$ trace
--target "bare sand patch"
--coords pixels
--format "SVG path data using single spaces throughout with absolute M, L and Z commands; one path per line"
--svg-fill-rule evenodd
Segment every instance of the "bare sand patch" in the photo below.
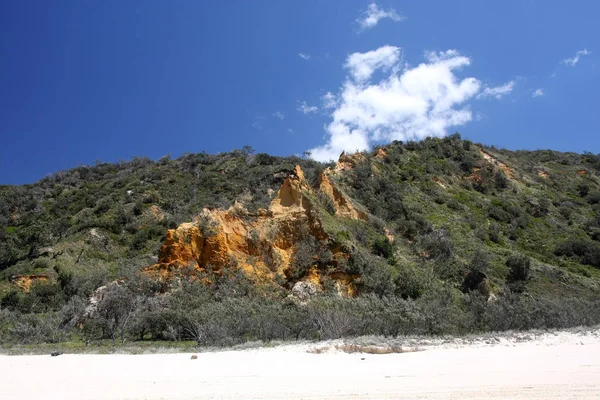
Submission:
M 506 399 L 600 399 L 600 330 L 591 331 L 539 333 L 465 339 L 425 339 L 418 346 L 425 351 L 378 354 L 360 351 L 360 347 L 351 347 L 359 352 L 349 353 L 336 346 L 344 342 L 338 341 L 316 344 L 289 345 L 272 348 L 197 353 L 197 359 L 191 360 L 192 353 L 132 355 L 74 355 L 0 356 L 0 399 L 312 399 Z M 330 350 L 317 354 L 309 352 L 317 346 L 329 346 Z

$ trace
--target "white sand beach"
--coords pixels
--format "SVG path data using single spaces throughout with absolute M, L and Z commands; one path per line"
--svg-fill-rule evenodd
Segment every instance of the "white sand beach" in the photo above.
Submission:
M 538 335 L 531 341 L 522 337 L 480 340 L 471 342 L 427 343 L 417 352 L 378 355 L 359 353 L 348 354 L 335 349 L 336 342 L 284 346 L 249 350 L 200 353 L 194 361 L 189 354 L 105 355 L 72 355 L 0 356 L 0 399 L 170 399 L 453 399 L 600 399 L 600 330 L 580 333 L 560 332 Z M 332 348 L 317 355 L 310 350 Z

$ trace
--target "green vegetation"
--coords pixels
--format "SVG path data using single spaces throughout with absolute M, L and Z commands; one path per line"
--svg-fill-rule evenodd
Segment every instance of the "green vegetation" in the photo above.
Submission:
M 203 345 L 229 345 L 255 340 L 315 339 L 368 334 L 386 335 L 463 333 L 493 330 L 562 327 L 600 323 L 600 155 L 536 151 L 506 151 L 474 144 L 455 135 L 442 139 L 427 139 L 420 142 L 394 142 L 384 147 L 386 157 L 375 157 L 375 151 L 357 157 L 353 168 L 330 179 L 370 216 L 367 222 L 338 217 L 330 199 L 317 192 L 311 200 L 328 236 L 328 243 L 299 232 L 288 283 L 278 281 L 263 287 L 232 271 L 218 276 L 201 276 L 166 294 L 162 286 L 139 273 L 142 268 L 154 263 L 166 230 L 198 217 L 204 207 L 229 208 L 237 199 L 251 212 L 265 208 L 295 165 L 300 164 L 309 183 L 316 188 L 318 177 L 327 165 L 295 157 L 284 158 L 254 153 L 250 147 L 223 154 L 187 154 L 175 160 L 165 157 L 155 162 L 142 157 L 117 164 L 100 163 L 57 173 L 32 185 L 0 186 L 0 344 L 70 343 L 83 345 L 191 341 Z M 320 294 L 303 304 L 289 298 L 291 286 L 315 265 L 322 271 L 332 267 L 332 244 L 350 254 L 349 260 L 336 260 L 342 273 L 358 274 L 359 297 L 348 299 L 339 297 L 332 281 Z M 27 274 L 45 275 L 49 279 L 34 281 L 28 293 L 11 282 L 12 277 Z M 91 310 L 89 299 L 100 286 L 105 286 L 103 298 Z M 207 236 L 213 229 L 200 217 L 197 225 Z

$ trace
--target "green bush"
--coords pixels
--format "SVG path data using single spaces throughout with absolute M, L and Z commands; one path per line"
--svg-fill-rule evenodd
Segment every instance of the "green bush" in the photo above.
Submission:
M 584 240 L 569 240 L 559 244 L 556 248 L 554 252 L 557 256 L 577 257 L 581 262 L 595 267 L 600 269 L 600 245 L 593 242 L 589 242 Z
M 587 197 L 587 199 L 588 203 L 592 205 L 600 203 L 600 191 L 596 191 L 592 193 L 590 193 Z
M 454 254 L 454 246 L 448 231 L 444 229 L 439 229 L 420 236 L 418 244 L 422 251 L 422 253 L 426 259 L 435 260 L 443 262 L 446 262 L 451 260 Z
M 409 266 L 403 266 L 394 280 L 395 288 L 395 295 L 405 300 L 419 298 L 423 293 L 425 289 L 424 280 L 422 274 L 417 270 Z
M 509 273 L 507 277 L 507 280 L 509 283 L 521 281 L 526 281 L 529 279 L 530 269 L 531 264 L 530 259 L 526 256 L 519 254 L 514 254 L 509 257 L 506 262 L 506 265 L 509 269 Z
M 374 254 L 387 259 L 393 259 L 394 251 L 393 245 L 391 241 L 385 236 L 380 236 L 375 239 L 372 246 L 372 250 Z
M 485 295 L 487 294 L 487 289 L 485 286 L 485 282 L 487 278 L 487 273 L 489 266 L 489 254 L 479 248 L 474 254 L 471 261 L 468 266 L 461 287 L 462 293 L 468 293 L 476 290 Z

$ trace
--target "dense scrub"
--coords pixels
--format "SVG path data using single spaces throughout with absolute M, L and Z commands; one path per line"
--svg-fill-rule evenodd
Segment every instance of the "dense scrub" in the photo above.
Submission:
M 510 294 L 492 301 L 478 293 L 458 295 L 445 286 L 433 287 L 416 300 L 392 295 L 380 297 L 371 294 L 353 298 L 342 298 L 333 293 L 325 293 L 304 304 L 286 297 L 287 293 L 280 288 L 256 286 L 241 275 L 231 276 L 208 276 L 212 284 L 187 282 L 180 288 L 167 294 L 158 294 L 152 291 L 152 285 L 109 284 L 102 299 L 93 312 L 86 308 L 86 298 L 76 294 L 62 305 L 52 299 L 60 291 L 45 284 L 36 286 L 30 294 L 18 297 L 0 311 L 0 342 L 10 344 L 55 343 L 74 340 L 88 343 L 108 338 L 119 344 L 131 341 L 175 341 L 192 340 L 201 345 L 226 346 L 256 340 L 267 342 L 272 340 L 325 339 L 376 334 L 391 337 L 412 334 L 462 334 L 495 330 L 517 330 L 537 328 L 560 328 L 594 324 L 600 321 L 600 301 L 543 297 L 534 298 Z M 37 312 L 25 312 L 44 304 Z
M 284 158 L 255 153 L 249 148 L 219 155 L 189 154 L 174 160 L 167 157 L 157 161 L 141 158 L 117 164 L 100 163 L 53 174 L 30 186 L 0 186 L 0 343 L 32 343 L 70 341 L 194 340 L 201 344 L 227 345 L 249 340 L 312 339 L 371 334 L 381 335 L 462 333 L 492 330 L 562 327 L 600 323 L 600 180 L 600 156 L 549 151 L 513 152 L 477 145 L 456 136 L 407 143 L 395 142 L 384 147 L 384 157 L 376 150 L 354 157 L 352 168 L 331 178 L 368 216 L 368 221 L 351 220 L 337 216 L 329 198 L 317 195 L 312 201 L 331 243 L 344 249 L 351 257 L 337 266 L 345 273 L 360 275 L 358 298 L 339 298 L 332 281 L 313 299 L 303 304 L 289 297 L 291 285 L 305 276 L 316 259 L 323 270 L 330 267 L 331 255 L 326 244 L 301 234 L 292 262 L 291 282 L 254 283 L 231 269 L 222 274 L 184 282 L 165 294 L 163 286 L 139 273 L 142 268 L 154 262 L 166 230 L 197 216 L 203 207 L 228 207 L 238 200 L 251 212 L 266 207 L 285 178 L 298 163 L 314 188 L 325 165 L 296 157 Z M 42 274 L 47 280 L 34 280 L 28 293 L 13 283 L 15 275 Z M 107 286 L 102 299 L 92 311 L 88 300 L 100 286 Z

